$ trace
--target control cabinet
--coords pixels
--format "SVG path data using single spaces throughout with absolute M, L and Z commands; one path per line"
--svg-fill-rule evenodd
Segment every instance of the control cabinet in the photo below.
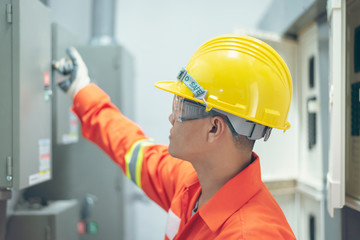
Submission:
M 346 143 L 347 150 L 346 167 L 346 194 L 360 202 L 360 125 L 360 51 L 360 18 L 358 17 L 360 13 L 360 1 L 348 1 L 347 12 L 347 18 L 346 63 L 347 94 L 350 96 L 347 98 L 346 121 L 347 130 Z
M 31 206 L 31 204 L 15 211 L 9 218 L 8 223 L 7 236 L 6 240 L 18 240 L 22 239 L 37 240 L 79 240 L 79 236 L 77 230 L 77 226 L 79 207 L 77 200 L 69 200 L 55 201 L 50 203 L 46 206 Z
M 0 120 L 0 188 L 11 187 L 15 189 L 22 189 L 51 179 L 51 102 L 50 61 L 51 57 L 50 10 L 38 0 L 5 0 L 0 2 Z
M 120 167 L 115 164 L 105 153 L 92 143 L 79 135 L 79 141 L 71 144 L 53 144 L 53 156 L 54 172 L 52 180 L 40 185 L 27 189 L 24 194 L 30 198 L 34 196 L 47 200 L 66 199 L 77 199 L 83 211 L 78 213 L 81 221 L 88 226 L 97 226 L 95 231 L 86 231 L 81 236 L 81 240 L 116 239 L 123 239 L 124 233 L 124 210 L 124 204 L 125 198 L 123 188 L 124 175 Z M 130 54 L 122 47 L 117 45 L 109 46 L 82 46 L 76 46 L 88 69 L 91 82 L 98 84 L 111 98 L 112 102 L 129 118 L 133 118 L 133 98 L 134 94 L 132 73 L 133 61 Z M 69 118 L 67 111 L 69 102 L 54 104 L 53 119 L 53 125 L 56 126 L 55 121 Z M 64 46 L 69 43 L 70 36 L 68 31 L 58 28 L 58 46 Z M 56 92 L 54 97 L 54 101 L 61 101 L 63 92 Z M 63 52 L 57 49 L 58 53 L 65 56 L 65 46 Z M 59 128 L 54 127 L 54 131 L 60 133 Z

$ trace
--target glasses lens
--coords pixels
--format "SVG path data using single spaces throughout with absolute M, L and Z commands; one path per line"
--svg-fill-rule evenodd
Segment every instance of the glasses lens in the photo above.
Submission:
M 179 122 L 204 118 L 208 117 L 213 115 L 215 113 L 212 111 L 206 111 L 206 107 L 200 103 L 189 100 L 179 96 L 175 95 L 173 101 L 172 112 L 172 116 L 174 120 L 175 121 L 179 121 Z
M 181 117 L 182 121 L 188 120 L 192 120 L 204 118 L 208 117 L 213 116 L 215 112 L 213 111 L 206 111 L 206 107 L 202 104 L 188 99 L 184 99 L 183 102 L 181 112 Z
M 174 95 L 172 107 L 172 117 L 174 121 L 175 119 L 175 115 L 176 101 L 176 95 Z
M 179 96 L 175 95 L 173 101 L 172 114 L 174 121 L 182 121 L 181 114 L 182 107 L 184 98 Z
M 213 110 L 209 111 L 206 111 L 206 107 L 202 104 L 197 102 L 192 101 L 176 95 L 174 95 L 172 110 L 172 116 L 174 120 L 175 121 L 179 121 L 179 122 L 204 118 L 214 116 L 219 116 L 223 118 L 229 127 L 234 136 L 238 136 L 238 135 L 231 123 L 228 117 L 225 115 Z

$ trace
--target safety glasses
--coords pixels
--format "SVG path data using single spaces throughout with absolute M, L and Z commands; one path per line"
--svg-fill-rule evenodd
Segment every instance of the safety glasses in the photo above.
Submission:
M 185 98 L 177 95 L 174 95 L 172 112 L 172 116 L 175 121 L 179 121 L 179 122 L 191 120 L 200 119 L 208 117 L 218 116 L 222 117 L 229 127 L 234 136 L 240 135 L 236 132 L 227 116 L 218 112 L 214 110 L 206 111 L 206 107 L 202 104 Z
M 173 101 L 173 110 L 172 108 L 173 119 L 180 122 L 189 120 L 193 120 L 198 119 L 214 116 L 214 111 L 206 111 L 206 107 L 203 105 L 194 101 L 175 95 Z

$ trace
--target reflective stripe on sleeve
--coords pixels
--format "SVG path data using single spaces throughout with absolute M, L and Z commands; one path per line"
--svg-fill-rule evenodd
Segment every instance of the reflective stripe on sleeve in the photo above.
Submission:
M 146 146 L 152 145 L 154 144 L 152 140 L 146 139 L 136 141 L 130 149 L 125 156 L 126 168 L 126 176 L 131 180 L 139 187 L 141 188 L 141 170 L 143 159 L 143 148 Z

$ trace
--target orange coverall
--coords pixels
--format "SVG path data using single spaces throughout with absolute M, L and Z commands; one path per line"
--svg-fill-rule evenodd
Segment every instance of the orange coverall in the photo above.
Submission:
M 195 171 L 190 163 L 171 157 L 168 152 L 167 146 L 155 144 L 149 139 L 145 135 L 139 127 L 124 116 L 120 112 L 110 101 L 109 97 L 93 83 L 79 91 L 74 100 L 74 109 L 81 122 L 83 136 L 95 143 L 104 151 L 122 168 L 126 175 L 154 201 L 169 213 L 165 239 L 180 239 L 203 240 L 216 239 L 220 240 L 239 239 L 256 240 L 277 239 L 296 239 L 282 211 L 262 181 L 261 178 L 259 157 L 253 152 L 253 161 L 249 166 L 228 182 L 205 204 L 192 216 L 192 211 L 201 191 L 201 187 Z

